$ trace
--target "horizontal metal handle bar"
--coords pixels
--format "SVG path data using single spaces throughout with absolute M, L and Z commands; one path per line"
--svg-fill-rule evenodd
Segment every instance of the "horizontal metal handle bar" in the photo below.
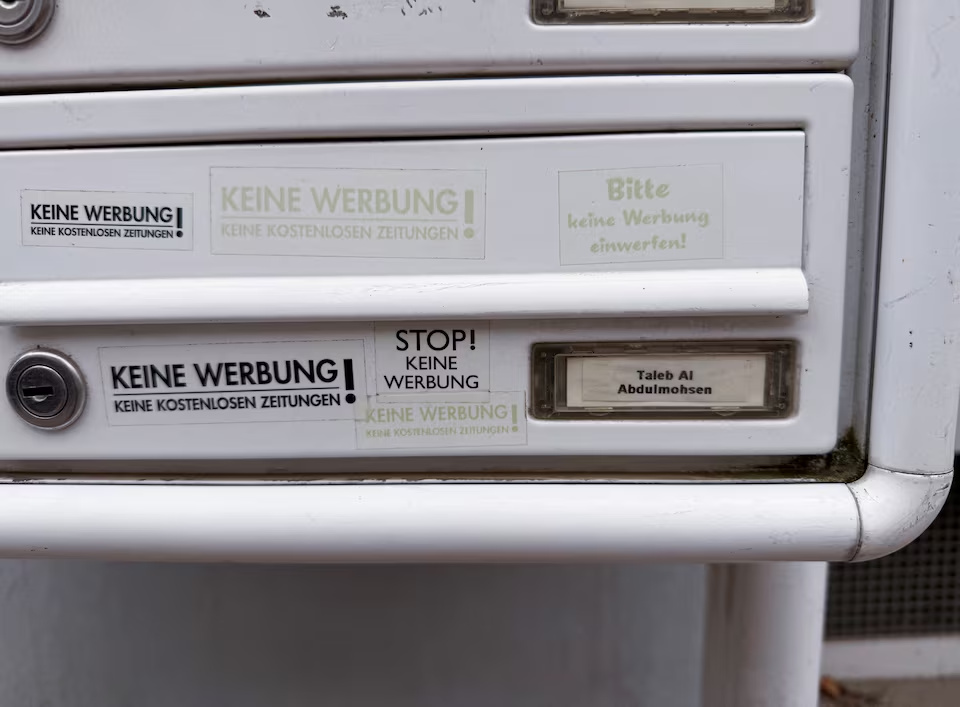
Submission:
M 645 272 L 604 272 L 551 274 L 351 277 L 197 278 L 130 280 L 0 282 L 0 325 L 71 325 L 425 319 L 517 319 L 646 316 L 696 316 L 798 314 L 808 311 L 809 299 L 807 283 L 800 268 L 685 270 Z
M 431 562 L 682 561 L 849 560 L 857 550 L 859 531 L 857 503 L 844 484 L 672 485 L 616 484 L 507 484 L 425 483 L 337 485 L 94 485 L 14 484 L 0 486 L 0 556 L 61 557 L 96 557 L 108 559 L 280 562 Z
M 475 483 L 431 481 L 391 483 L 202 483 L 70 481 L 68 476 L 50 483 L 0 483 L 0 557 L 60 557 L 109 559 L 278 562 L 441 562 L 682 561 L 686 562 L 841 561 L 874 559 L 899 549 L 917 537 L 936 516 L 947 497 L 952 475 L 905 474 L 870 466 L 854 483 L 700 483 L 654 484 L 610 482 L 584 483 Z

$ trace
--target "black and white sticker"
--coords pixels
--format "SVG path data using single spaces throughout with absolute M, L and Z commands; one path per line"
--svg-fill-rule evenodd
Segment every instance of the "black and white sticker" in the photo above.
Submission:
M 458 401 L 487 399 L 490 389 L 490 365 L 489 322 L 447 322 L 377 323 L 375 335 L 377 384 L 376 393 L 380 402 L 416 400 L 425 401 Z
M 331 341 L 299 341 L 100 348 L 99 353 L 108 424 L 113 425 L 150 425 L 302 421 L 313 420 L 350 420 L 361 416 L 366 401 L 363 340 L 335 340 Z
M 192 194 L 85 191 L 57 191 L 21 190 L 21 241 L 24 246 L 39 246 L 188 251 L 193 249 Z

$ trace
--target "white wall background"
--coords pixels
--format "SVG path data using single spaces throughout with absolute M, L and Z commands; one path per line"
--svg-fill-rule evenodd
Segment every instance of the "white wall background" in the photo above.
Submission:
M 42 561 L 0 561 L 0 705 L 7 707 L 481 707 L 696 707 L 699 697 L 705 580 L 705 568 L 688 566 L 580 567 L 326 567 L 114 564 Z

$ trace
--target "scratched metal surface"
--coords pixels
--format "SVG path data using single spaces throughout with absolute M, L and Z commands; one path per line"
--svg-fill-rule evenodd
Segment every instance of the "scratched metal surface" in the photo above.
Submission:
M 835 565 L 831 568 L 826 630 L 828 638 L 863 638 L 867 637 L 941 635 L 960 632 L 960 508 L 960 492 L 955 491 L 950 494 L 943 510 L 928 530 L 915 542 L 899 552 L 882 559 L 862 564 Z

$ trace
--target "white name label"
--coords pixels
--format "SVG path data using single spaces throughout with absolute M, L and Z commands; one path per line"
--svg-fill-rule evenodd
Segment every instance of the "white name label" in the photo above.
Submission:
M 365 381 L 362 340 L 338 340 L 100 348 L 99 353 L 108 422 L 112 425 L 138 425 L 269 422 L 354 419 L 365 404 Z
M 397 396 L 407 400 L 469 400 L 486 396 L 490 389 L 489 324 L 484 322 L 419 322 L 415 323 L 380 323 L 376 325 L 375 345 L 376 351 L 377 392 L 379 401 L 385 402 Z
M 691 10 L 706 9 L 719 11 L 724 10 L 776 10 L 775 0 L 614 0 L 564 0 L 563 6 L 565 10 L 584 9 L 621 10 Z
M 484 259 L 485 172 L 446 170 L 305 169 L 265 168 L 215 168 L 211 170 L 212 247 L 214 253 L 308 256 L 339 256 L 369 258 L 419 258 Z
M 640 262 L 674 260 L 713 259 L 723 257 L 723 173 L 721 164 L 590 171 L 568 171 L 559 173 L 560 260 L 563 265 Z
M 189 251 L 193 248 L 192 194 L 77 191 L 51 191 L 21 190 L 21 243 L 26 246 L 49 246 Z
M 764 406 L 767 383 L 767 356 L 762 354 L 712 354 L 708 356 L 654 356 L 571 357 L 567 359 L 567 407 L 621 408 L 667 407 L 690 408 L 758 408 Z

